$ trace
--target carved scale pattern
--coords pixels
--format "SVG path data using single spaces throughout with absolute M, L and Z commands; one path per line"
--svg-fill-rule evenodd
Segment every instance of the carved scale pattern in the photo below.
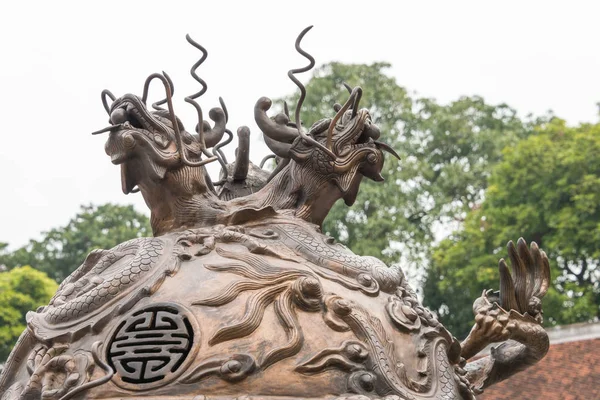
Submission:
M 359 256 L 338 245 L 329 244 L 324 241 L 322 235 L 311 232 L 305 227 L 294 224 L 280 224 L 275 226 L 282 234 L 283 241 L 295 250 L 299 255 L 315 264 L 330 270 L 337 272 L 343 276 L 354 278 L 364 287 L 374 288 L 369 292 L 375 296 L 380 289 L 387 293 L 393 293 L 397 287 L 404 279 L 404 274 L 398 268 L 386 266 L 383 262 L 373 257 Z
M 336 248 L 326 244 L 319 240 L 312 234 L 298 225 L 286 224 L 282 224 L 276 227 L 283 231 L 289 237 L 302 246 L 298 249 L 307 250 L 327 260 L 338 262 L 346 268 L 350 267 L 366 271 L 370 271 L 372 267 L 378 264 L 387 268 L 382 262 L 376 259 L 359 256 L 348 251 L 343 253 L 341 247 Z
M 100 260 L 84 278 L 80 281 L 83 271 L 77 269 L 61 286 L 46 310 L 45 318 L 48 323 L 59 323 L 75 319 L 95 310 L 115 297 L 129 286 L 136 282 L 156 264 L 164 249 L 162 240 L 145 238 L 132 240 L 103 253 Z M 120 259 L 127 256 L 134 256 L 127 266 L 111 275 L 107 270 Z M 80 268 L 86 268 L 86 263 Z

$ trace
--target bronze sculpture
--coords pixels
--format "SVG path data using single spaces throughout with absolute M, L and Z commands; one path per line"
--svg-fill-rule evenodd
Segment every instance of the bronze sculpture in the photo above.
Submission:
M 130 240 L 112 249 L 93 251 L 78 269 L 63 282 L 49 305 L 27 315 L 28 327 L 13 350 L 0 380 L 1 400 L 32 399 L 173 399 L 472 399 L 486 387 L 538 362 L 548 350 L 548 338 L 542 327 L 541 300 L 548 288 L 550 278 L 548 258 L 534 243 L 508 243 L 514 278 L 503 259 L 500 263 L 500 292 L 486 291 L 473 303 L 476 323 L 467 339 L 460 344 L 419 301 L 399 268 L 389 267 L 376 258 L 359 256 L 320 232 L 320 226 L 335 201 L 342 199 L 350 206 L 356 197 L 363 176 L 380 182 L 384 151 L 398 155 L 379 139 L 380 133 L 368 110 L 359 108 L 363 89 L 350 87 L 347 101 L 333 106 L 334 117 L 321 119 L 305 132 L 299 117 L 306 90 L 294 75 L 314 67 L 314 59 L 299 46 L 309 27 L 299 35 L 295 48 L 311 62 L 287 74 L 302 90 L 293 121 L 287 110 L 271 118 L 267 114 L 272 102 L 263 96 L 255 104 L 255 119 L 277 161 L 274 171 L 268 172 L 249 162 L 249 128 L 239 127 L 236 161 L 229 165 L 220 149 L 233 138 L 224 101 L 208 113 L 213 125 L 203 119 L 203 110 L 195 100 L 206 91 L 206 83 L 195 73 L 208 53 L 188 36 L 187 40 L 203 54 L 190 72 L 203 88 L 185 99 L 198 113 L 195 134 L 189 133 L 174 112 L 172 101 L 174 85 L 167 73 L 150 75 L 140 97 L 129 93 L 118 99 L 107 90 L 101 94 L 111 125 L 95 133 L 109 132 L 105 148 L 113 163 L 120 166 L 123 192 L 140 191 L 150 209 L 154 237 Z M 167 97 L 146 108 L 148 88 L 154 79 L 162 82 Z M 219 182 L 212 182 L 203 165 L 217 160 L 223 168 Z M 467 362 L 490 343 L 501 342 L 488 356 Z

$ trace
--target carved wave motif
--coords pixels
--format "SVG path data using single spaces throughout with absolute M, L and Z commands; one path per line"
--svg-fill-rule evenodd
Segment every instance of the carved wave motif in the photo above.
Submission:
M 242 292 L 253 292 L 247 299 L 244 311 L 237 319 L 218 328 L 208 342 L 211 346 L 249 336 L 260 327 L 267 307 L 272 306 L 278 322 L 287 339 L 285 344 L 266 350 L 256 356 L 256 370 L 263 370 L 282 360 L 298 354 L 304 346 L 304 331 L 298 319 L 298 311 L 321 312 L 324 321 L 331 329 L 341 332 L 351 331 L 357 339 L 344 342 L 338 347 L 323 350 L 297 366 L 295 371 L 302 374 L 317 374 L 330 369 L 337 369 L 347 373 L 347 386 L 349 391 L 368 395 L 392 393 L 402 399 L 418 399 L 441 393 L 446 386 L 454 384 L 455 379 L 452 367 L 446 372 L 436 359 L 436 351 L 446 358 L 447 339 L 432 327 L 436 323 L 426 322 L 424 336 L 417 335 L 418 341 L 424 343 L 417 348 L 420 364 L 418 381 L 408 377 L 405 367 L 398 357 L 392 338 L 380 320 L 362 307 L 335 294 L 324 294 L 318 275 L 314 272 L 301 269 L 277 267 L 265 256 L 242 252 L 234 252 L 217 247 L 216 252 L 220 256 L 233 261 L 220 264 L 209 264 L 204 267 L 214 272 L 234 274 L 243 278 L 229 283 L 215 293 L 205 298 L 196 300 L 192 304 L 198 306 L 217 307 L 232 303 Z M 419 324 L 432 314 L 413 310 L 413 305 L 407 298 L 412 292 L 405 290 L 389 297 L 388 314 L 399 316 L 400 310 L 406 321 L 401 321 L 412 331 L 419 331 L 408 323 Z M 220 359 L 221 365 L 214 360 L 188 374 L 181 382 L 190 384 L 211 374 L 227 380 L 225 376 L 215 372 L 225 361 Z M 244 379 L 255 371 L 246 367 L 246 372 L 235 379 Z M 236 364 L 236 371 L 243 367 Z M 414 319 L 407 319 L 407 314 Z
M 333 321 L 340 327 L 347 325 L 357 338 L 368 345 L 369 358 L 365 361 L 366 371 L 374 374 L 376 378 L 375 384 L 366 375 L 361 375 L 362 388 L 363 392 L 392 393 L 403 399 L 417 399 L 425 397 L 449 399 L 457 399 L 454 372 L 448 361 L 446 349 L 447 341 L 436 334 L 427 341 L 428 345 L 420 350 L 421 355 L 434 358 L 435 362 L 431 362 L 422 375 L 425 379 L 421 381 L 415 381 L 407 376 L 406 369 L 403 363 L 398 359 L 394 344 L 385 330 L 380 320 L 355 303 L 336 295 L 328 295 L 325 300 L 329 321 Z M 445 363 L 440 362 L 439 357 L 444 359 Z
M 209 345 L 213 346 L 220 343 L 248 336 L 254 332 L 261 324 L 266 308 L 272 304 L 279 322 L 287 337 L 287 343 L 283 345 L 270 350 L 260 357 L 258 364 L 263 370 L 279 361 L 297 354 L 301 350 L 304 340 L 304 336 L 297 317 L 297 309 L 312 312 L 320 310 L 322 298 L 322 288 L 316 276 L 307 271 L 297 270 L 288 270 L 272 266 L 262 257 L 247 253 L 235 253 L 217 247 L 216 251 L 220 256 L 240 261 L 244 263 L 229 263 L 221 265 L 205 265 L 208 270 L 232 273 L 247 279 L 230 283 L 218 293 L 207 298 L 193 301 L 192 305 L 216 307 L 227 304 L 237 298 L 239 294 L 248 291 L 254 292 L 247 301 L 244 313 L 238 320 L 222 327 L 209 339 Z

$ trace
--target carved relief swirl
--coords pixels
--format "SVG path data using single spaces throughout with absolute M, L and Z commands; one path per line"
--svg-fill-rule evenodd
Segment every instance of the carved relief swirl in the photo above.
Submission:
M 452 368 L 448 361 L 443 338 L 436 339 L 422 350 L 435 360 L 432 365 L 436 366 L 426 375 L 430 376 L 425 383 L 415 382 L 407 376 L 405 366 L 398 358 L 393 342 L 386 332 L 380 320 L 355 303 L 336 295 L 330 295 L 325 297 L 325 304 L 327 309 L 326 320 L 332 329 L 341 330 L 349 328 L 360 340 L 367 344 L 370 357 L 365 363 L 368 371 L 372 371 L 374 383 L 362 376 L 363 389 L 365 383 L 369 384 L 376 393 L 387 393 L 391 392 L 403 399 L 417 399 L 425 396 L 440 399 L 456 399 L 455 381 Z
M 215 295 L 194 301 L 193 305 L 217 307 L 232 302 L 241 292 L 254 291 L 247 301 L 243 315 L 236 321 L 220 327 L 208 341 L 211 346 L 250 335 L 261 325 L 266 308 L 273 303 L 276 316 L 286 335 L 287 343 L 266 351 L 256 362 L 250 355 L 238 355 L 237 359 L 209 360 L 203 363 L 181 379 L 181 383 L 192 383 L 208 375 L 215 374 L 225 380 L 231 380 L 230 376 L 235 376 L 237 380 L 245 378 L 245 374 L 222 374 L 221 369 L 228 363 L 235 366 L 234 370 L 241 370 L 242 366 L 248 374 L 254 371 L 255 364 L 264 370 L 279 361 L 297 354 L 301 349 L 304 342 L 304 336 L 297 315 L 297 310 L 315 312 L 321 310 L 322 294 L 322 287 L 316 276 L 309 272 L 300 270 L 290 270 L 274 267 L 263 258 L 247 253 L 235 253 L 217 247 L 216 252 L 223 257 L 240 261 L 240 263 L 229 263 L 221 265 L 204 265 L 209 270 L 236 274 L 245 278 L 231 283 Z M 218 366 L 217 370 L 212 370 Z
M 48 400 L 67 400 L 72 399 L 94 387 L 100 386 L 110 380 L 113 375 L 112 369 L 101 360 L 99 353 L 101 342 L 92 343 L 91 351 L 77 350 L 71 352 L 68 345 L 57 345 L 50 347 L 39 344 L 32 350 L 26 365 L 30 377 L 26 383 L 17 382 L 2 395 L 1 400 L 43 399 Z M 105 373 L 96 379 L 91 379 L 97 366 Z
M 210 271 L 231 273 L 245 278 L 230 283 L 216 293 L 191 304 L 199 306 L 218 307 L 234 301 L 242 292 L 253 291 L 247 299 L 243 314 L 235 321 L 226 323 L 215 331 L 208 341 L 211 346 L 251 335 L 261 324 L 266 308 L 272 304 L 277 319 L 287 338 L 284 344 L 268 349 L 257 355 L 241 354 L 206 360 L 180 379 L 180 383 L 193 383 L 212 375 L 228 381 L 241 380 L 258 370 L 263 370 L 284 359 L 298 354 L 304 345 L 304 334 L 297 315 L 298 311 L 321 312 L 325 323 L 335 331 L 351 331 L 358 340 L 344 342 L 339 348 L 324 350 L 298 366 L 295 371 L 304 374 L 314 374 L 330 368 L 336 368 L 348 373 L 348 391 L 359 393 L 393 394 L 403 399 L 416 399 L 434 394 L 441 396 L 455 391 L 453 371 L 447 360 L 445 341 L 440 339 L 440 335 L 433 335 L 429 345 L 419 351 L 433 359 L 426 367 L 424 382 L 416 382 L 408 377 L 404 366 L 400 361 L 393 342 L 380 320 L 357 304 L 334 294 L 324 294 L 319 278 L 310 271 L 276 267 L 268 262 L 268 257 L 247 253 L 231 252 L 218 247 L 216 251 L 220 256 L 236 261 L 227 263 L 204 265 Z M 431 363 L 437 363 L 437 367 L 431 367 Z

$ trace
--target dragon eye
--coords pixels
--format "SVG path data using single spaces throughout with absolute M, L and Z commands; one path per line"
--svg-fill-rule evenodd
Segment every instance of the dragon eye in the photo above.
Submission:
M 132 135 L 128 134 L 125 134 L 123 137 L 123 143 L 126 148 L 133 148 L 135 145 L 135 140 Z

